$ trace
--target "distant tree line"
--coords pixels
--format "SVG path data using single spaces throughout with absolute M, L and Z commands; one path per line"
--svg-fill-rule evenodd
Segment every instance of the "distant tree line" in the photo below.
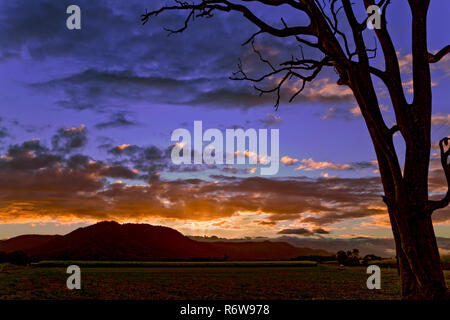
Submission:
M 346 266 L 351 266 L 368 265 L 370 261 L 381 260 L 384 258 L 377 256 L 373 254 L 368 254 L 363 257 L 360 256 L 359 249 L 355 249 L 351 250 L 343 251 L 345 250 L 338 251 L 335 255 L 323 256 L 316 255 L 308 256 L 299 256 L 289 260 L 296 261 L 314 261 L 319 263 L 323 263 L 336 261 L 340 264 Z
M 23 266 L 27 265 L 31 263 L 31 259 L 22 251 L 16 251 L 9 253 L 7 253 L 0 251 L 0 263 L 10 263 L 16 265 L 23 265 Z
M 371 261 L 377 260 L 381 260 L 382 258 L 373 254 L 369 254 L 362 257 L 359 254 L 359 250 L 357 249 L 352 249 L 354 250 L 349 250 L 345 251 L 341 250 L 336 253 L 336 259 L 340 265 L 349 266 L 367 265 Z

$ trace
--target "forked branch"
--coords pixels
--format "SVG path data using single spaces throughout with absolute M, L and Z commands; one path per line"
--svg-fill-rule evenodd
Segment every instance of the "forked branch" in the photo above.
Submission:
M 293 58 L 290 60 L 279 64 L 279 67 L 275 67 L 268 59 L 264 58 L 260 50 L 256 48 L 254 43 L 252 40 L 252 46 L 254 53 L 258 56 L 260 61 L 268 66 L 269 71 L 261 76 L 257 77 L 251 77 L 243 69 L 241 61 L 238 64 L 238 71 L 234 72 L 232 77 L 229 78 L 232 80 L 245 80 L 256 83 L 260 83 L 273 77 L 279 76 L 275 86 L 268 89 L 264 89 L 260 86 L 254 85 L 255 90 L 261 95 L 269 93 L 276 93 L 277 97 L 274 108 L 277 109 L 280 103 L 281 97 L 281 89 L 285 83 L 293 78 L 301 79 L 301 84 L 291 96 L 288 102 L 292 102 L 305 88 L 307 82 L 310 82 L 316 78 L 324 66 L 332 66 L 328 56 L 325 56 L 322 60 L 306 59 L 305 58 L 299 59 Z M 300 72 L 307 72 L 308 74 L 303 74 Z
M 190 21 L 196 17 L 212 17 L 215 11 L 232 12 L 239 12 L 248 20 L 260 29 L 251 39 L 258 34 L 267 33 L 279 37 L 288 37 L 302 34 L 305 35 L 313 35 L 313 28 L 311 25 L 305 26 L 300 26 L 277 28 L 265 22 L 259 18 L 249 9 L 243 5 L 230 2 L 227 0 L 203 0 L 198 3 L 192 3 L 184 2 L 179 0 L 175 0 L 176 4 L 172 6 L 164 6 L 157 10 L 146 12 L 140 16 L 142 24 L 146 24 L 150 18 L 158 15 L 166 11 L 188 11 L 189 13 L 185 20 L 184 26 L 175 30 L 165 29 L 171 33 L 178 33 L 184 31 L 187 27 Z M 300 10 L 304 7 L 294 1 L 285 0 L 284 3 L 290 4 Z M 268 3 L 275 3 L 275 1 L 265 0 L 261 0 Z
M 429 63 L 435 63 L 440 61 L 446 54 L 450 53 L 450 45 L 447 45 L 435 54 L 428 53 L 428 57 Z
M 450 164 L 448 161 L 450 154 L 450 143 L 449 145 L 450 137 L 446 137 L 441 139 L 439 143 L 441 159 L 441 164 L 444 171 L 447 182 L 448 188 L 446 195 L 444 198 L 438 201 L 430 201 L 429 206 L 429 211 L 430 215 L 433 211 L 446 207 L 450 202 Z

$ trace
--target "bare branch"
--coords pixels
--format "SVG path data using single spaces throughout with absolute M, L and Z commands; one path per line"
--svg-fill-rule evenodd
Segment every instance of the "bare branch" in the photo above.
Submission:
M 404 94 L 401 77 L 400 69 L 397 54 L 392 40 L 388 31 L 386 17 L 388 5 L 392 2 L 389 0 L 382 0 L 377 4 L 381 9 L 381 29 L 374 29 L 384 55 L 385 67 L 385 71 L 380 71 L 369 66 L 370 71 L 381 79 L 388 89 L 392 102 L 394 111 L 396 115 L 398 125 L 400 128 L 404 128 L 409 124 L 408 107 L 407 109 L 408 104 Z M 375 4 L 375 0 L 364 0 L 365 7 Z
M 349 46 L 347 37 L 344 32 L 340 31 L 338 25 L 338 17 L 339 11 L 343 8 L 342 6 L 337 9 L 337 11 L 335 7 L 337 0 L 331 0 L 330 10 L 333 18 L 333 21 L 328 17 L 324 10 L 325 5 L 321 6 L 320 5 L 317 0 L 316 0 L 317 6 L 319 9 L 324 19 L 328 24 L 332 30 L 334 36 L 339 35 L 343 40 L 344 44 L 344 48 L 348 57 L 350 61 L 355 54 L 356 56 L 356 52 L 351 52 Z
M 146 24 L 152 16 L 156 16 L 166 11 L 183 10 L 191 11 L 185 21 L 185 25 L 181 28 L 174 31 L 181 32 L 185 30 L 189 21 L 194 17 L 211 17 L 214 11 L 233 12 L 238 12 L 242 13 L 244 17 L 255 25 L 261 29 L 257 33 L 257 34 L 266 33 L 279 37 L 286 37 L 298 35 L 313 34 L 313 29 L 311 25 L 305 26 L 301 26 L 277 28 L 266 23 L 260 19 L 249 9 L 245 6 L 230 2 L 227 0 L 203 0 L 199 3 L 195 4 L 191 4 L 177 0 L 174 1 L 178 4 L 177 5 L 169 6 L 165 6 L 157 10 L 145 13 L 141 15 L 142 24 Z M 303 6 L 292 1 L 285 0 L 284 2 L 292 5 L 296 5 L 297 9 L 302 10 Z M 256 34 L 255 34 L 248 42 L 252 40 Z M 267 0 L 263 0 L 261 1 L 274 2 Z M 173 29 L 168 31 L 173 33 Z
M 271 71 L 257 78 L 248 76 L 243 69 L 241 60 L 238 64 L 238 71 L 234 72 L 232 77 L 229 78 L 232 80 L 245 80 L 257 83 L 259 83 L 274 76 L 281 74 L 280 79 L 274 87 L 268 89 L 264 89 L 258 86 L 254 86 L 255 90 L 259 91 L 259 95 L 276 92 L 277 94 L 277 98 L 274 106 L 276 110 L 279 106 L 281 98 L 281 90 L 284 84 L 289 80 L 293 78 L 297 78 L 301 80 L 302 83 L 299 89 L 290 97 L 289 102 L 292 102 L 298 94 L 299 94 L 304 90 L 306 83 L 311 81 L 316 78 L 324 66 L 332 66 L 327 56 L 321 60 L 307 59 L 304 58 L 300 59 L 292 59 L 279 64 L 280 68 L 276 68 L 268 59 L 264 58 L 261 52 L 255 47 L 254 42 L 252 42 L 252 46 L 253 50 L 258 57 L 260 61 L 268 66 Z M 299 72 L 302 71 L 313 71 L 308 75 L 304 75 Z
M 441 158 L 441 164 L 445 174 L 448 186 L 448 189 L 445 197 L 438 201 L 429 201 L 429 214 L 438 209 L 446 207 L 450 202 L 450 163 L 448 163 L 448 159 L 450 154 L 450 149 L 449 144 L 450 138 L 446 137 L 441 139 L 439 143 Z M 447 150 L 444 148 L 447 147 Z
M 390 134 L 393 135 L 400 130 L 399 126 L 397 125 L 395 125 L 389 129 Z
M 446 46 L 435 54 L 428 53 L 428 59 L 429 63 L 435 63 L 440 61 L 446 54 L 450 53 L 450 45 L 448 45 Z

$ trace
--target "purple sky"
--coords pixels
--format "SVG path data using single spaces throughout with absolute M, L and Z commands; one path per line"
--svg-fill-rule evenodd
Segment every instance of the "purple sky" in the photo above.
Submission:
M 0 5 L 0 162 L 0 239 L 26 233 L 65 233 L 79 226 L 106 219 L 164 224 L 190 234 L 228 236 L 275 236 L 280 229 L 310 230 L 307 236 L 343 237 L 361 236 L 386 237 L 392 236 L 381 199 L 375 156 L 367 130 L 349 89 L 335 85 L 337 79 L 333 69 L 327 70 L 290 105 L 284 99 L 276 112 L 273 107 L 275 97 L 269 96 L 259 97 L 250 83 L 228 80 L 241 58 L 245 69 L 258 74 L 268 70 L 260 64 L 250 45 L 240 46 L 256 29 L 238 14 L 218 14 L 211 20 L 198 19 L 182 34 L 168 36 L 163 27 L 179 27 L 185 18 L 176 12 L 158 16 L 142 27 L 138 18 L 144 11 L 157 8 L 166 1 L 3 1 Z M 202 120 L 204 128 L 280 128 L 280 157 L 287 157 L 276 177 L 263 177 L 250 173 L 251 165 L 213 168 L 172 165 L 167 156 L 172 130 L 182 127 L 192 129 L 194 120 Z M 448 58 L 432 66 L 433 92 L 433 118 L 432 137 L 434 142 L 449 134 L 450 62 Z M 406 1 L 395 1 L 389 8 L 389 29 L 397 48 L 407 93 L 411 76 L 410 14 Z M 448 43 L 450 2 L 432 1 L 429 16 L 429 49 L 434 52 Z M 254 44 L 267 57 L 278 63 L 300 53 L 299 48 L 293 39 L 276 39 L 261 35 Z M 289 25 L 305 18 L 285 8 L 266 10 L 254 7 L 261 17 L 277 24 L 281 15 Z M 82 12 L 82 30 L 70 31 L 65 27 L 66 8 L 70 3 L 79 5 Z M 443 175 L 434 154 L 431 161 L 430 190 L 436 196 L 444 192 Z M 450 237 L 449 209 L 435 213 L 435 229 L 438 236 Z M 392 126 L 394 118 L 385 89 L 378 83 L 380 103 L 387 123 Z M 304 55 L 318 57 L 318 53 L 304 47 Z M 375 41 L 368 30 L 366 42 L 370 45 Z M 397 136 L 398 148 L 402 151 L 401 138 Z M 320 229 L 327 230 L 325 234 L 313 232 Z M 382 64 L 379 58 L 372 61 L 376 65 Z

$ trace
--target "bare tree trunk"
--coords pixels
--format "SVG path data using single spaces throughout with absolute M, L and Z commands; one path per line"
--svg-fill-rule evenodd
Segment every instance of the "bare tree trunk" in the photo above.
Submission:
M 448 293 L 442 268 L 436 240 L 432 224 L 431 215 L 414 212 L 414 208 L 409 208 L 408 219 L 405 219 L 405 213 L 395 209 L 391 208 L 389 212 L 393 232 L 396 245 L 396 249 L 402 284 L 402 295 L 404 299 L 443 299 L 448 298 Z

